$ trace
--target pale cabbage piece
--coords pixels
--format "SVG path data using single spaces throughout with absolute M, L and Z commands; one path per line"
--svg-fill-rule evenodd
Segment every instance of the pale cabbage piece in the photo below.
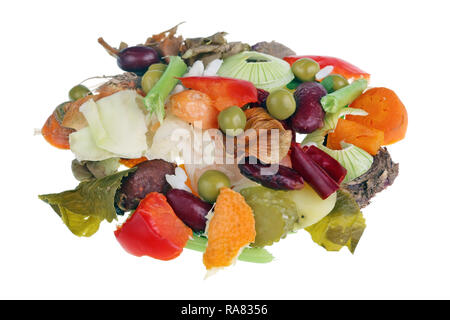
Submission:
M 203 76 L 204 70 L 205 70 L 203 62 L 201 60 L 197 60 L 199 61 L 194 62 L 194 64 L 190 67 L 188 71 L 184 76 L 184 77 Z
M 206 67 L 203 73 L 203 76 L 217 76 L 217 73 L 221 66 L 223 62 L 224 61 L 220 59 L 216 59 L 212 61 L 206 66 Z
M 116 157 L 115 154 L 101 148 L 97 146 L 92 135 L 90 127 L 86 127 L 78 131 L 74 132 L 69 135 L 69 142 L 71 150 L 75 155 L 76 159 L 80 161 L 100 161 L 111 158 Z
M 175 174 L 173 175 L 166 174 L 165 176 L 166 180 L 173 189 L 177 189 L 184 190 L 188 192 L 192 193 L 192 190 L 186 185 L 187 177 L 186 173 L 185 172 L 181 167 L 176 167 L 175 170 Z
M 224 61 L 220 59 L 216 59 L 208 63 L 205 68 L 203 61 L 199 60 L 195 61 L 193 65 L 189 68 L 187 73 L 182 77 L 202 77 L 200 76 L 206 77 L 217 76 L 217 73 L 223 62 Z M 186 90 L 181 84 L 177 84 L 171 94 L 175 94 L 180 92 Z
M 192 127 L 186 122 L 171 114 L 168 114 L 161 126 L 156 131 L 152 139 L 152 144 L 145 155 L 149 160 L 156 159 L 162 159 L 169 162 L 180 162 L 183 157 L 183 151 L 187 152 L 191 149 L 192 131 Z
M 125 158 L 138 158 L 142 156 L 147 149 L 147 140 L 146 136 L 147 130 L 146 121 L 146 117 L 136 101 L 140 98 L 135 90 L 123 90 L 95 102 L 91 100 L 81 106 L 80 110 L 86 118 L 94 140 L 97 146 L 118 156 Z

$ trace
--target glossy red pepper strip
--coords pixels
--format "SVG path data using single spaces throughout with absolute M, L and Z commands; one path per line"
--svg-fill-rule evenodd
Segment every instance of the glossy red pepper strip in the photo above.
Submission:
M 243 80 L 223 77 L 213 76 L 215 77 L 185 77 L 179 78 L 184 87 L 196 90 L 205 93 L 213 100 L 215 108 L 221 111 L 231 106 L 236 106 L 241 107 L 249 103 L 258 101 L 258 96 L 256 87 L 251 82 Z
M 318 194 L 324 200 L 339 189 L 339 185 L 317 164 L 302 150 L 301 146 L 297 144 L 293 144 L 291 150 L 291 158 L 293 169 L 295 169 L 303 178 Z
M 327 66 L 334 66 L 332 74 L 339 74 L 343 76 L 348 79 L 355 78 L 364 78 L 368 80 L 370 79 L 370 74 L 364 71 L 352 64 L 344 60 L 339 58 L 326 56 L 308 55 L 304 55 L 302 56 L 290 56 L 282 58 L 286 61 L 291 65 L 296 61 L 302 58 L 309 58 L 317 62 L 321 69 Z
M 325 152 L 313 145 L 303 147 L 303 151 L 317 164 L 334 180 L 337 184 L 341 184 L 347 174 L 347 170 L 335 159 Z
M 189 238 L 192 236 L 192 230 L 185 225 L 176 215 L 168 203 L 164 195 L 154 192 L 147 195 L 140 203 L 135 212 L 114 233 L 118 241 L 125 250 L 129 253 L 136 256 L 148 256 L 162 260 L 170 260 L 180 255 Z

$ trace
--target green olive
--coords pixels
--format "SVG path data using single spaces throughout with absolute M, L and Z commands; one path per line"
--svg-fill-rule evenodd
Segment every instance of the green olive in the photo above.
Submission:
M 230 187 L 231 183 L 228 177 L 223 172 L 216 170 L 208 170 L 203 173 L 200 177 L 198 181 L 198 192 L 201 198 L 206 201 L 211 203 L 215 202 L 220 192 L 220 189 L 224 187 Z
M 330 93 L 340 89 L 348 85 L 349 84 L 346 78 L 338 74 L 331 74 L 333 75 L 329 75 L 322 80 L 321 84 L 324 86 L 328 93 Z
M 318 63 L 315 61 L 309 58 L 304 58 L 297 60 L 292 66 L 292 72 L 293 72 L 297 79 L 303 82 L 310 82 L 315 80 L 315 75 L 320 71 L 320 67 Z
M 221 111 L 218 116 L 218 121 L 220 129 L 225 133 L 230 136 L 237 136 L 243 132 L 246 124 L 246 117 L 244 111 L 240 108 L 236 106 L 233 106 Z
M 158 70 L 151 70 L 149 69 L 143 76 L 141 80 L 141 86 L 145 94 L 147 94 L 159 80 L 161 77 L 164 71 Z
M 88 96 L 86 95 L 91 95 L 92 93 L 88 88 L 83 85 L 76 85 L 78 86 L 74 86 L 69 92 L 69 98 L 71 101 L 75 101 L 79 99 Z
M 276 119 L 280 120 L 284 120 L 288 118 L 295 112 L 296 108 L 296 102 L 294 98 L 292 93 L 288 91 L 283 89 L 279 89 L 270 93 L 266 101 L 267 109 L 272 116 Z
M 167 67 L 167 65 L 162 63 L 156 63 L 149 66 L 148 71 L 154 70 L 165 71 L 165 70 Z

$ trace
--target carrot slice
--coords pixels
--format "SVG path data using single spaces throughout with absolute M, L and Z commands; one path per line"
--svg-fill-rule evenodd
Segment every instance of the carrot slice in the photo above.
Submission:
M 208 232 L 208 244 L 203 257 L 203 263 L 208 270 L 215 268 L 225 267 L 231 265 L 240 252 L 242 248 L 255 241 L 256 234 L 255 227 L 255 221 L 252 209 L 245 201 L 244 197 L 240 194 L 228 188 L 222 188 L 216 202 L 214 213 L 209 223 Z
M 191 191 L 195 196 L 200 197 L 198 193 L 196 192 L 195 191 L 192 185 L 192 183 L 190 179 L 184 164 L 180 164 L 179 167 L 183 169 L 186 174 L 187 178 L 187 180 L 185 182 L 186 185 Z
M 148 160 L 146 157 L 140 157 L 142 158 L 129 159 L 121 158 L 119 161 L 119 163 L 129 168 L 131 168 L 137 165 L 138 164 Z
M 353 144 L 373 155 L 376 155 L 378 151 L 383 144 L 384 138 L 384 134 L 381 130 L 370 128 L 356 122 L 344 119 L 339 119 L 338 123 L 334 131 L 328 135 L 327 142 L 327 147 L 336 150 L 341 150 L 341 142 L 345 141 L 347 143 Z
M 41 130 L 42 135 L 46 140 L 49 143 L 53 146 L 62 149 L 70 149 L 69 138 L 69 134 L 75 131 L 75 130 L 61 126 L 55 116 L 53 112 L 47 120 Z
M 407 130 L 408 118 L 407 112 L 405 107 L 394 91 L 383 87 L 376 87 L 368 90 L 354 101 L 349 107 L 366 110 L 369 114 L 366 116 L 362 116 L 348 115 L 345 119 L 353 121 L 371 128 L 380 130 L 384 132 L 384 140 L 383 145 L 391 144 L 403 139 L 405 136 Z

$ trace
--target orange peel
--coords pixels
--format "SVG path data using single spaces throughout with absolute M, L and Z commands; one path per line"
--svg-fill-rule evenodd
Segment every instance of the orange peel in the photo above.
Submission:
M 206 250 L 203 256 L 203 262 L 207 270 L 229 266 L 234 262 L 243 248 L 251 243 L 255 241 L 256 232 L 255 227 L 255 221 L 252 209 L 245 201 L 244 197 L 240 194 L 228 188 L 222 188 L 216 202 L 214 213 L 209 222 L 208 229 L 208 242 Z

